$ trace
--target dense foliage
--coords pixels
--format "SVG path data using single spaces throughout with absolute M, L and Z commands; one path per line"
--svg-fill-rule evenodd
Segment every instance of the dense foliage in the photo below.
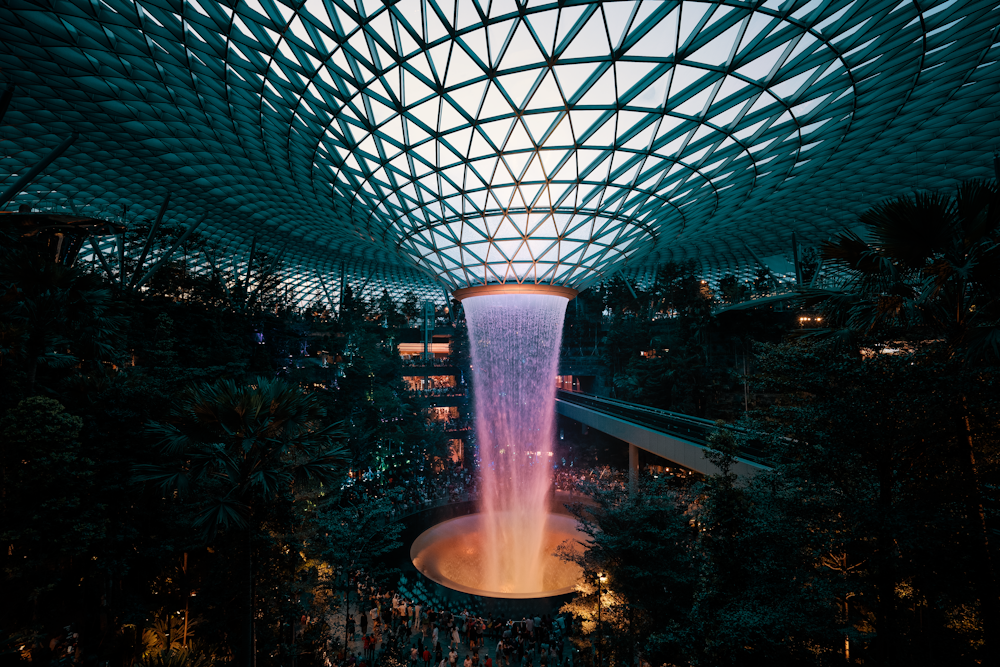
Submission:
M 822 257 L 843 279 L 840 288 L 801 288 L 805 303 L 821 315 L 828 328 L 796 332 L 782 343 L 758 343 L 754 349 L 750 391 L 771 400 L 752 402 L 733 428 L 720 421 L 708 455 L 719 471 L 693 486 L 665 491 L 657 485 L 642 487 L 635 494 L 596 492 L 597 507 L 580 509 L 594 543 L 582 560 L 589 577 L 572 609 L 594 619 L 594 574 L 605 572 L 603 633 L 612 662 L 628 664 L 635 649 L 653 664 L 741 665 L 856 664 L 889 666 L 919 664 L 1000 665 L 1000 620 L 996 531 L 1000 498 L 1000 350 L 998 345 L 1000 290 L 1000 198 L 995 183 L 964 183 L 953 195 L 921 194 L 885 202 L 862 216 L 865 234 L 845 233 L 822 246 Z M 730 471 L 738 451 L 747 445 L 767 451 L 772 467 L 742 480 Z M 634 391 L 669 392 L 669 386 L 633 371 L 628 382 L 615 382 Z M 636 585 L 639 570 L 655 574 L 665 591 Z
M 209 263 L 209 273 L 193 274 L 180 262 L 163 262 L 138 289 L 139 276 L 150 272 L 137 258 L 145 237 L 138 228 L 126 234 L 124 255 L 109 262 L 70 266 L 54 263 L 39 238 L 0 237 L 0 560 L 3 566 L 0 641 L 15 654 L 42 664 L 72 655 L 87 664 L 206 665 L 235 659 L 244 664 L 254 645 L 257 664 L 321 664 L 340 644 L 330 641 L 328 615 L 343 601 L 347 571 L 380 567 L 371 557 L 396 546 L 398 509 L 388 500 L 360 503 L 351 486 L 367 470 L 366 486 L 391 494 L 391 486 L 418 474 L 432 479 L 447 446 L 444 431 L 427 423 L 423 402 L 406 391 L 395 346 L 413 314 L 415 298 L 398 305 L 385 293 L 368 301 L 345 291 L 341 304 L 320 304 L 304 313 L 288 306 L 280 280 L 281 259 L 251 250 L 246 274 L 216 267 L 219 253 L 194 237 L 181 250 L 202 253 Z M 152 240 L 157 257 L 178 235 L 168 228 Z M 368 536 L 355 544 L 350 535 L 363 527 Z M 406 460 L 427 461 L 423 466 L 393 467 Z

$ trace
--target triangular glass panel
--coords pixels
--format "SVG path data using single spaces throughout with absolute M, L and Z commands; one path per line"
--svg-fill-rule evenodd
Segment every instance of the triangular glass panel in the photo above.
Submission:
M 661 21 L 650 28 L 648 32 L 627 50 L 628 56 L 637 57 L 645 57 L 663 59 L 670 59 L 676 55 L 677 43 L 677 23 L 679 10 L 675 9 Z
M 477 117 L 481 102 L 483 98 L 483 93 L 489 81 L 485 80 L 467 85 L 452 91 L 448 95 L 455 106 L 463 111 L 469 116 L 474 119 Z
M 452 49 L 445 81 L 446 88 L 451 88 L 458 86 L 483 75 L 483 71 L 457 42 Z
M 670 109 L 674 113 L 690 116 L 699 116 L 708 102 L 712 92 L 712 88 L 708 87 L 700 91 L 680 104 Z
M 617 2 L 610 2 L 602 4 L 606 24 L 611 46 L 614 49 L 618 47 L 620 43 L 634 8 L 637 3 L 633 0 L 622 0 Z
M 558 19 L 558 9 L 551 9 L 551 10 L 534 13 L 526 16 L 531 28 L 546 54 L 552 55 L 554 46 Z
M 552 131 L 544 142 L 546 147 L 553 147 L 566 146 L 571 147 L 575 145 L 574 139 L 569 118 L 567 114 L 563 114 L 562 118 Z
M 652 110 L 659 109 L 663 106 L 672 74 L 672 70 L 668 70 L 657 79 L 638 92 L 638 93 L 633 99 L 628 102 L 629 106 L 635 106 L 644 107 Z
M 468 120 L 454 107 L 445 99 L 441 99 L 441 114 L 438 129 L 441 132 L 446 132 L 460 126 L 468 123 Z
M 527 98 L 528 94 L 539 77 L 540 70 L 534 69 L 505 75 L 497 77 L 496 83 L 501 86 L 510 98 L 514 108 L 520 110 Z
M 418 78 L 404 68 L 403 73 L 403 104 L 406 106 L 411 106 L 424 99 L 434 94 L 434 91 Z
M 575 36 L 569 45 L 560 55 L 560 60 L 576 58 L 591 58 L 606 55 L 610 50 L 607 39 L 606 32 L 601 12 L 595 11 L 587 22 Z
M 590 9 L 592 5 L 586 5 L 564 6 L 559 11 L 559 20 L 555 46 L 557 51 L 561 47 L 570 31 L 586 10 Z
M 521 20 L 503 55 L 499 68 L 503 70 L 545 62 L 545 56 L 539 49 L 525 21 Z
M 628 61 L 618 61 L 615 65 L 616 80 L 618 96 L 624 96 L 645 77 L 658 66 L 654 63 L 644 63 Z
M 680 47 L 685 47 L 689 41 L 694 37 L 694 32 L 708 12 L 715 6 L 706 2 L 685 1 L 681 7 L 679 42 Z
M 508 101 L 503 95 L 497 82 L 492 82 L 489 87 L 482 106 L 481 118 L 489 118 L 497 116 L 509 115 L 514 111 Z
M 518 24 L 517 20 L 513 18 L 500 22 L 491 24 L 486 28 L 489 44 L 490 65 L 496 67 L 501 56 L 504 50 L 505 45 L 512 32 Z
M 489 50 L 487 44 L 487 34 L 485 28 L 481 28 L 464 34 L 458 39 L 458 43 L 463 45 L 468 54 L 478 60 L 478 64 L 483 68 L 489 68 L 491 64 L 489 57 Z
M 780 44 L 766 53 L 757 57 L 738 68 L 736 73 L 753 80 L 760 81 L 764 81 L 775 68 L 779 62 L 783 53 L 788 49 L 787 44 Z
M 534 144 L 521 122 L 516 122 L 504 146 L 504 151 L 508 152 L 511 151 L 534 148 Z
M 575 104 L 582 106 L 589 106 L 614 107 L 616 99 L 616 92 L 613 68 L 609 68 L 590 88 Z
M 566 64 L 557 65 L 553 68 L 563 95 L 568 102 L 575 97 L 582 87 L 598 68 L 603 66 L 603 63 L 597 62 L 586 62 L 588 63 Z
M 507 140 L 507 136 L 510 132 L 511 127 L 514 123 L 514 118 L 506 118 L 501 120 L 495 120 L 488 123 L 482 123 L 479 127 L 479 131 L 491 141 L 489 142 L 498 148 L 502 148 L 504 144 Z
M 741 26 L 738 24 L 731 27 L 721 35 L 711 40 L 695 52 L 688 56 L 685 60 L 712 66 L 722 66 L 727 63 L 735 48 Z
M 546 133 L 553 124 L 561 115 L 558 111 L 538 114 L 526 114 L 522 116 L 522 120 L 535 144 L 540 145 Z
M 527 111 L 556 108 L 565 108 L 565 106 L 554 76 L 551 70 L 547 69 L 544 77 L 533 93 L 530 100 L 524 109 Z

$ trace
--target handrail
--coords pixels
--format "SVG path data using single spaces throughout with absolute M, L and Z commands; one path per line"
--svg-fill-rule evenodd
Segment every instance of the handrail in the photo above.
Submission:
M 700 418 L 609 398 L 557 389 L 557 400 L 563 401 L 613 416 L 624 418 L 640 426 L 685 440 L 696 447 L 708 448 L 708 437 L 718 426 L 711 420 Z M 738 449 L 737 458 L 760 465 L 771 465 L 772 461 L 760 449 L 743 446 Z M 740 428 L 727 425 L 721 427 L 737 432 L 744 432 Z
M 570 400 L 580 397 L 589 400 L 618 406 L 632 411 L 641 412 L 645 412 L 675 419 L 679 421 L 686 421 L 696 424 L 715 427 L 715 422 L 711 420 L 643 405 L 608 397 L 599 396 L 582 392 L 572 392 L 558 388 L 557 391 L 560 395 L 566 395 L 572 397 Z

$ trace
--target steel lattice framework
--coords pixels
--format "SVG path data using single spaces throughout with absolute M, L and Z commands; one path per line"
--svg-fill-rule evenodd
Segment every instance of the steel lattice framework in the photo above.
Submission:
M 341 267 L 426 286 L 430 273 L 452 288 L 494 282 L 539 282 L 583 287 L 624 266 L 640 270 L 661 261 L 696 258 L 709 268 L 748 264 L 747 245 L 762 256 L 787 248 L 793 230 L 806 242 L 824 238 L 881 197 L 992 173 L 990 152 L 1000 147 L 1000 3 L 993 0 L 789 0 L 698 2 L 687 0 L 547 1 L 475 0 L 5 0 L 0 11 L 0 77 L 16 87 L 4 124 L 0 174 L 10 182 L 73 131 L 81 138 L 16 200 L 38 206 L 128 207 L 135 214 L 151 213 L 170 191 L 174 222 L 204 219 L 206 232 L 222 245 L 288 249 L 304 276 Z

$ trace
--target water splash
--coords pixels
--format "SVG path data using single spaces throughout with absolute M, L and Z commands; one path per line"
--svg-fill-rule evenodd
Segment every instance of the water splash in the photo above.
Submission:
M 484 540 L 484 588 L 509 594 L 543 590 L 544 543 L 552 469 L 548 453 L 553 446 L 555 386 L 563 320 L 568 299 L 561 296 L 541 294 L 499 294 L 469 297 L 463 300 L 470 333 L 476 406 L 476 427 L 482 482 L 481 508 Z

